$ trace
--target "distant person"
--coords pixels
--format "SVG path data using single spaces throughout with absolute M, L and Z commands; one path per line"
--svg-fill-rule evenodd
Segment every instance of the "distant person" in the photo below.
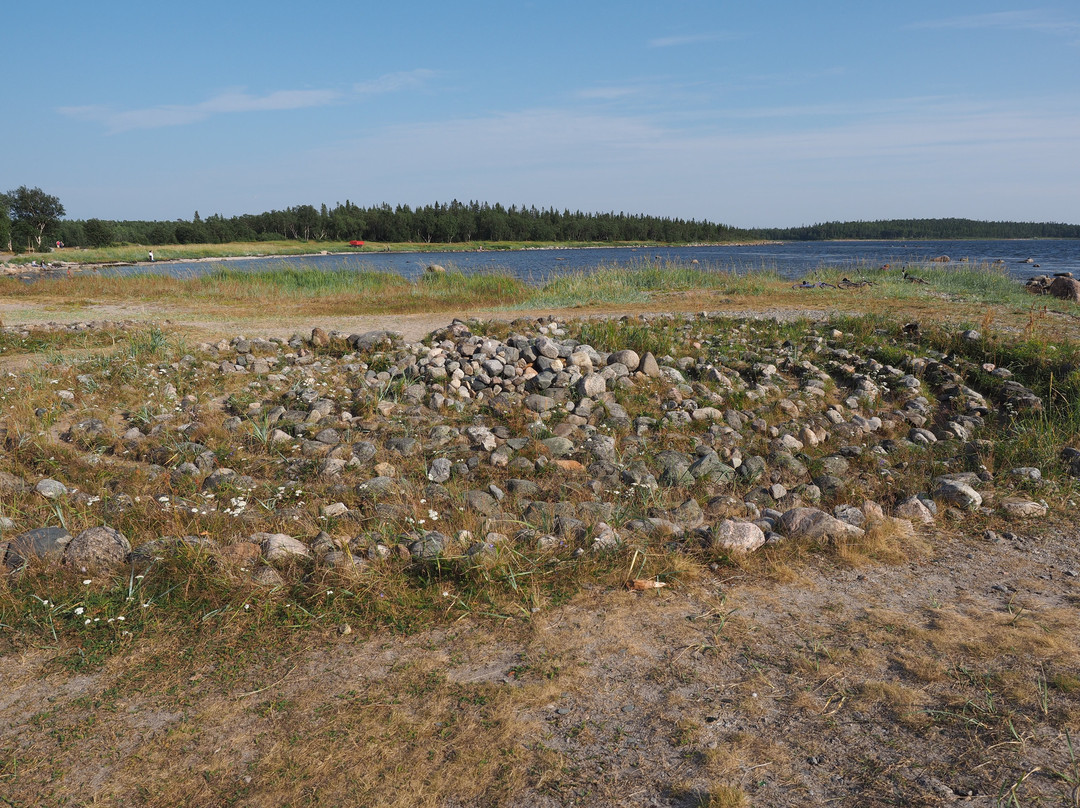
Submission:
M 154 255 L 152 250 L 150 250 L 149 253 L 149 260 L 150 262 L 154 262 Z

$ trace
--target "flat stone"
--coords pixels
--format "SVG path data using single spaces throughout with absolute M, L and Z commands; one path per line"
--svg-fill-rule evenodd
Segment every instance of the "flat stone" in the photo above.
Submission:
M 66 529 L 59 527 L 43 527 L 29 530 L 15 536 L 8 545 L 6 556 L 3 560 L 11 568 L 18 568 L 24 565 L 30 558 L 55 558 L 61 556 L 72 537 Z
M 1017 518 L 1034 518 L 1047 516 L 1048 506 L 1040 502 L 1011 497 L 1001 500 L 1000 505 L 1009 516 Z
M 312 553 L 306 544 L 286 534 L 255 534 L 250 537 L 252 542 L 256 542 L 260 544 L 263 556 L 268 563 L 278 563 L 290 560 L 312 558 Z
M 42 496 L 48 499 L 57 499 L 67 495 L 68 491 L 67 487 L 58 481 L 47 478 L 41 480 L 35 485 L 34 490 Z
M 574 448 L 573 442 L 566 438 L 562 437 L 552 437 L 541 440 L 541 442 L 552 456 L 557 458 L 565 456 L 573 452 Z
M 801 507 L 788 510 L 782 515 L 779 526 L 784 534 L 792 539 L 818 540 L 823 539 L 834 541 L 841 539 L 851 539 L 860 537 L 865 533 L 862 529 L 846 523 L 816 508 Z

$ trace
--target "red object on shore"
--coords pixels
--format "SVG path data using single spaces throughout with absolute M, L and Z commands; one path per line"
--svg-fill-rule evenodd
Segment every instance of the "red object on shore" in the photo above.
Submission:
M 359 247 L 364 246 L 365 242 L 361 240 L 353 240 L 349 242 L 349 246 Z

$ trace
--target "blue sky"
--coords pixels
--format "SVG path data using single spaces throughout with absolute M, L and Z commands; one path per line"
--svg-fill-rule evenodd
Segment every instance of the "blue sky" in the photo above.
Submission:
M 96 4 L 60 0 L 47 6 L 16 2 L 4 11 L 6 77 L 0 95 L 6 119 L 0 131 L 0 190 L 27 184 L 60 196 L 70 218 L 160 219 L 255 212 L 301 204 L 423 204 L 454 199 L 705 219 L 741 226 L 797 225 L 829 220 L 959 216 L 972 218 L 1080 222 L 1080 4 L 1069 2 L 760 0 L 473 2 L 214 2 L 154 3 L 107 0 Z

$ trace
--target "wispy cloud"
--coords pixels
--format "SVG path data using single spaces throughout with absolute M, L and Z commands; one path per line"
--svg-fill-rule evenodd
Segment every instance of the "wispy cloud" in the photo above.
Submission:
M 425 69 L 415 69 L 417 70 L 397 72 L 384 75 L 375 79 L 354 84 L 353 91 L 358 94 L 375 94 L 393 92 L 419 87 L 437 76 L 436 71 Z
M 187 125 L 203 121 L 217 115 L 316 108 L 346 102 L 358 96 L 400 91 L 417 87 L 437 75 L 428 69 L 387 74 L 372 80 L 355 84 L 349 92 L 333 89 L 283 90 L 261 95 L 255 95 L 239 90 L 229 90 L 199 103 L 184 105 L 161 105 L 139 109 L 124 110 L 105 105 L 68 106 L 58 108 L 58 112 L 68 117 L 103 124 L 109 133 Z
M 1013 10 L 951 17 L 914 23 L 906 27 L 922 29 L 990 29 L 1025 30 L 1067 36 L 1080 35 L 1080 21 L 1063 18 L 1047 10 Z
M 608 101 L 621 99 L 636 96 L 641 92 L 641 88 L 634 86 L 603 86 L 583 89 L 576 93 L 577 97 L 583 100 L 591 100 Z
M 872 198 L 882 213 L 902 209 L 946 215 L 1008 216 L 993 206 L 1024 211 L 1022 215 L 1072 221 L 1079 216 L 1075 201 L 1043 189 L 1080 181 L 1080 170 L 1071 159 L 1080 113 L 1076 98 L 1026 99 L 1022 102 L 976 105 L 954 98 L 896 98 L 864 109 L 822 106 L 762 109 L 762 122 L 791 115 L 795 121 L 749 129 L 720 120 L 688 128 L 675 126 L 668 119 L 556 109 L 544 109 L 380 128 L 362 138 L 323 147 L 309 154 L 304 171 L 310 175 L 333 172 L 340 182 L 342 166 L 363 165 L 363 184 L 371 195 L 422 200 L 437 198 L 527 199 L 538 204 L 574 205 L 597 210 L 638 210 L 709 218 L 743 224 L 853 217 L 859 199 Z M 362 162 L 356 155 L 379 154 L 378 166 Z M 360 175 L 344 179 L 359 183 Z
M 657 48 L 678 47 L 711 42 L 728 41 L 736 38 L 734 34 L 719 32 L 685 35 L 676 35 L 651 39 L 648 43 L 648 47 Z

